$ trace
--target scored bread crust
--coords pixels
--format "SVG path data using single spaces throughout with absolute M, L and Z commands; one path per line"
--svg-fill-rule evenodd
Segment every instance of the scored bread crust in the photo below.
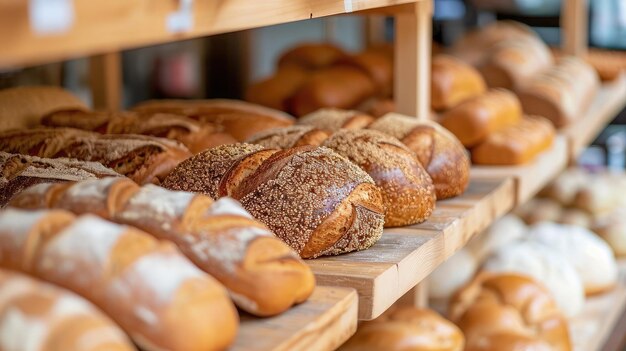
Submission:
M 290 127 L 270 129 L 256 134 L 246 141 L 250 143 L 261 145 L 267 148 L 271 148 L 284 149 L 293 147 L 306 145 L 319 146 L 330 136 L 330 133 L 316 128 L 312 126 L 302 125 L 295 125 Z

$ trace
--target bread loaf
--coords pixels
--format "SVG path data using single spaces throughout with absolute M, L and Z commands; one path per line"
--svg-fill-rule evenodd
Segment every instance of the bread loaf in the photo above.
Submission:
M 591 228 L 594 232 L 604 239 L 611 247 L 616 257 L 622 257 L 626 256 L 626 216 L 624 216 L 624 210 L 618 210 L 611 214 L 592 223 Z
M 433 58 L 431 72 L 431 106 L 433 110 L 438 111 L 447 110 L 470 98 L 476 97 L 482 94 L 486 91 L 486 85 L 481 75 L 476 69 L 460 60 L 448 55 L 438 55 Z
M 380 131 L 398 139 L 412 151 L 431 177 L 435 187 L 436 195 L 439 200 L 457 196 L 463 193 L 469 184 L 470 161 L 467 153 L 456 137 L 436 123 L 428 120 L 422 120 L 392 113 L 379 118 L 367 128 Z
M 461 142 L 465 146 L 469 148 L 473 147 L 484 141 L 493 133 L 503 129 L 508 126 L 516 124 L 521 120 L 522 114 L 521 106 L 519 101 L 513 93 L 502 89 L 493 89 L 483 95 L 467 100 L 459 105 L 443 114 L 440 120 L 441 125 L 452 132 Z
M 384 221 L 382 195 L 369 175 L 347 160 L 329 149 L 305 146 L 278 151 L 247 144 L 236 144 L 223 146 L 208 150 L 185 161 L 165 180 L 164 186 L 171 189 L 199 192 L 220 197 L 229 196 L 241 201 L 242 205 L 294 249 L 304 258 L 313 258 L 321 255 L 338 254 L 368 248 L 380 238 Z
M 278 61 L 278 66 L 282 68 L 286 66 L 297 66 L 311 70 L 323 68 L 329 66 L 347 55 L 339 48 L 333 45 L 324 43 L 304 43 L 292 48 L 281 55 Z
M 414 351 L 463 351 L 464 339 L 462 332 L 454 325 L 432 310 L 409 307 L 404 308 L 398 308 L 387 313 L 372 322 L 367 322 L 361 325 L 354 336 L 345 343 L 339 350 L 344 351 L 376 351 L 380 350 L 397 351 L 409 350 Z
M 199 270 L 170 244 L 158 241 L 140 230 L 114 224 L 90 215 L 78 217 L 63 211 L 33 211 L 7 210 L 0 213 L 0 263 L 2 267 L 22 271 L 67 288 L 89 299 L 118 323 L 143 350 L 220 350 L 225 348 L 233 341 L 237 327 L 237 313 L 224 288 L 212 278 Z
M 485 141 L 481 143 L 472 150 L 472 160 L 475 164 L 490 165 L 515 165 L 524 164 L 533 161 L 538 155 L 551 147 L 555 137 L 555 131 L 553 127 L 547 120 L 542 117 L 536 116 L 527 116 L 517 124 L 509 126 L 499 131 L 490 134 Z
M 287 65 L 278 68 L 274 75 L 270 77 L 252 84 L 246 88 L 245 100 L 253 103 L 258 104 L 279 110 L 286 111 L 288 107 L 287 101 L 306 81 L 311 74 L 305 69 L 297 65 Z
M 333 108 L 323 108 L 301 117 L 298 119 L 297 124 L 303 125 L 307 125 L 326 130 L 335 131 L 342 129 L 361 129 L 365 128 L 374 121 L 374 118 L 358 111 L 350 110 L 344 110 Z
M 260 145 L 266 148 L 283 149 L 305 145 L 320 146 L 331 134 L 330 132 L 307 125 L 295 125 L 291 127 L 270 129 L 256 134 L 246 141 L 246 142 Z
M 552 297 L 543 287 L 531 279 L 517 274 L 482 274 L 456 294 L 450 304 L 450 318 L 464 333 L 466 340 L 465 351 L 489 351 L 518 349 L 548 351 L 568 351 L 572 349 L 566 320 L 556 306 Z
M 136 350 L 124 333 L 108 318 L 86 300 L 68 291 L 18 273 L 0 269 L 0 337 L 0 349 L 5 350 L 77 351 L 97 351 L 101 350 L 122 351 Z
M 431 215 L 434 209 L 436 200 L 435 189 L 429 176 L 409 149 L 396 139 L 381 132 L 370 130 L 342 130 L 335 133 L 322 144 L 348 159 L 368 173 L 381 190 L 385 209 L 385 227 L 403 226 L 423 222 Z
M 376 118 L 380 117 L 388 113 L 395 112 L 396 110 L 396 106 L 394 100 L 387 98 L 380 98 L 374 97 L 364 101 L 356 107 L 356 110 L 361 111 L 366 114 L 372 116 Z
M 557 178 L 542 191 L 543 195 L 556 201 L 563 205 L 570 205 L 573 201 L 580 188 L 588 182 L 589 182 L 589 178 L 583 170 L 576 168 L 570 168 L 561 173 Z
M 345 57 L 338 62 L 339 65 L 345 65 L 355 67 L 360 69 L 368 75 L 375 85 L 376 91 L 376 95 L 382 97 L 391 97 L 393 86 L 393 57 L 385 52 L 385 51 L 373 49 L 374 50 L 369 50 L 353 55 Z
M 18 193 L 32 185 L 47 182 L 61 182 L 74 181 L 107 177 L 119 177 L 119 174 L 95 162 L 84 162 L 65 158 L 53 159 L 44 159 L 36 157 L 4 153 L 0 151 L 0 207 L 4 207 L 14 195 Z
M 159 181 L 178 163 L 190 156 L 189 151 L 183 146 L 177 143 L 166 139 L 137 135 L 105 135 L 68 128 L 41 128 L 37 129 L 4 131 L 0 133 L 0 151 L 49 158 L 68 157 L 83 161 L 98 162 L 141 184 Z
M 56 208 L 68 210 L 77 214 L 92 213 L 118 223 L 128 224 L 144 230 L 159 239 L 165 239 L 174 242 L 185 255 L 200 268 L 224 284 L 236 304 L 242 309 L 254 315 L 267 316 L 281 313 L 293 305 L 307 299 L 314 289 L 314 278 L 310 270 L 289 247 L 271 233 L 264 225 L 257 221 L 234 200 L 223 198 L 215 202 L 204 195 L 170 191 L 150 184 L 140 188 L 129 180 L 121 178 L 81 182 L 60 187 L 50 184 L 43 184 L 30 188 L 13 198 L 11 206 L 33 209 L 44 208 Z

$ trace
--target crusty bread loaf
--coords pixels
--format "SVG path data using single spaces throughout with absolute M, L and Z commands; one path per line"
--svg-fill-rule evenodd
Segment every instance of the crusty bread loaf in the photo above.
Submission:
M 257 221 L 234 200 L 225 197 L 214 203 L 209 197 L 198 194 L 171 191 L 150 184 L 140 188 L 129 180 L 121 178 L 81 182 L 61 186 L 50 184 L 42 184 L 28 189 L 13 198 L 11 206 L 30 209 L 51 208 L 65 209 L 77 214 L 92 213 L 112 221 L 135 226 L 161 239 L 173 241 L 186 256 L 200 268 L 210 274 L 224 284 L 236 304 L 242 309 L 254 315 L 267 316 L 282 312 L 290 307 L 307 299 L 314 287 L 314 279 L 311 271 L 299 258 L 297 254 L 269 231 L 266 226 Z
M 265 224 L 304 258 L 313 258 L 321 255 L 338 254 L 368 248 L 380 238 L 384 221 L 382 195 L 369 175 L 347 160 L 327 148 L 306 146 L 279 151 L 246 144 L 236 144 L 218 147 L 199 154 L 180 164 L 163 183 L 165 187 L 178 190 L 192 191 L 221 196 L 230 196 L 241 201 L 244 207 L 256 218 Z
M 323 68 L 333 64 L 347 55 L 339 48 L 331 44 L 323 43 L 303 43 L 290 49 L 282 54 L 278 61 L 278 66 L 281 67 L 294 65 L 311 70 Z
M 516 124 L 504 128 L 489 135 L 484 142 L 472 149 L 472 160 L 474 164 L 491 165 L 516 165 L 528 163 L 535 159 L 538 155 L 552 146 L 556 132 L 550 122 L 542 117 L 536 116 L 526 116 Z
M 121 326 L 143 350 L 220 350 L 225 348 L 234 340 L 238 322 L 237 313 L 224 288 L 210 276 L 200 271 L 169 243 L 157 241 L 148 234 L 130 227 L 120 226 L 90 215 L 78 217 L 64 211 L 24 211 L 11 209 L 0 212 L 0 263 L 2 267 L 22 271 L 67 288 L 87 298 L 103 310 Z
M 519 101 L 513 93 L 502 89 L 493 89 L 482 95 L 465 101 L 443 114 L 440 120 L 441 125 L 448 129 L 459 139 L 464 146 L 470 148 L 475 146 L 486 140 L 489 135 L 506 127 L 515 124 L 519 122 L 522 116 L 522 109 Z
M 270 77 L 252 84 L 246 88 L 245 100 L 254 103 L 269 107 L 275 109 L 285 111 L 288 109 L 287 101 L 306 81 L 310 74 L 306 69 L 296 65 L 287 65 L 279 67 L 274 75 Z
M 549 351 L 568 351 L 572 349 L 566 320 L 556 306 L 553 299 L 546 289 L 531 279 L 517 274 L 481 274 L 472 282 L 460 290 L 453 298 L 450 305 L 450 318 L 464 333 L 466 340 L 466 351 L 491 351 L 517 349 Z
M 376 95 L 382 97 L 391 97 L 393 86 L 393 57 L 385 52 L 377 49 L 372 50 L 368 50 L 354 55 L 351 55 L 339 60 L 338 64 L 352 66 L 360 69 L 367 73 L 375 85 L 376 91 Z
M 603 82 L 608 81 L 614 81 L 618 79 L 626 69 L 626 56 L 623 51 L 613 51 L 594 48 L 590 48 L 584 60 L 591 65 L 596 71 L 599 77 Z
M 486 90 L 486 84 L 479 72 L 474 68 L 468 64 L 454 57 L 446 55 L 439 55 L 434 57 L 432 61 L 431 78 L 431 107 L 436 111 L 442 111 L 452 108 L 463 101 L 483 94 Z
M 412 151 L 431 177 L 435 187 L 436 195 L 439 200 L 457 196 L 463 193 L 469 184 L 470 162 L 468 154 L 457 138 L 448 131 L 435 122 L 413 118 L 393 113 L 390 113 L 376 120 L 368 128 L 386 133 L 398 139 Z
M 306 145 L 319 146 L 332 134 L 330 132 L 307 125 L 295 125 L 291 127 L 270 129 L 256 134 L 246 141 L 246 142 L 260 145 L 266 148 L 284 149 L 293 147 Z
M 360 325 L 355 335 L 340 347 L 339 351 L 377 351 L 381 350 L 396 351 L 463 351 L 464 339 L 462 332 L 455 325 L 448 321 L 432 310 L 407 307 L 394 309 L 373 321 Z
M 315 111 L 324 107 L 331 107 L 345 109 L 353 108 L 357 106 L 375 93 L 376 87 L 368 74 L 357 68 L 343 65 L 345 66 L 334 66 L 318 71 L 314 72 L 310 79 L 293 95 L 289 102 L 290 110 L 295 116 L 301 116 Z
M 40 128 L 25 130 L 16 130 L 0 132 L 0 151 L 48 158 L 69 157 L 84 161 L 98 162 L 128 177 L 141 184 L 160 181 L 170 170 L 180 162 L 190 156 L 189 151 L 182 145 L 167 139 L 138 135 L 105 135 L 68 128 Z
M 62 88 L 49 86 L 35 86 L 31 87 L 17 87 L 8 89 L 0 90 L 0 131 L 9 129 L 33 127 L 39 124 L 39 121 L 42 116 L 60 110 L 87 110 L 87 106 L 78 98 Z
M 396 110 L 396 106 L 394 100 L 389 98 L 379 98 L 375 97 L 366 100 L 357 106 L 355 110 L 361 111 L 366 114 L 372 116 L 376 118 L 380 117 L 388 113 L 395 112 Z
M 0 349 L 5 350 L 72 351 L 131 351 L 135 348 L 122 330 L 90 303 L 75 294 L 39 280 L 9 270 L 0 270 L 0 340 Z
M 335 133 L 322 144 L 348 159 L 368 173 L 381 190 L 385 209 L 385 227 L 403 226 L 423 222 L 432 214 L 435 206 L 436 198 L 434 186 L 430 177 L 410 150 L 398 140 L 381 132 L 373 130 L 341 130 Z
M 297 124 L 314 126 L 314 127 L 325 130 L 336 131 L 340 129 L 361 129 L 365 128 L 374 121 L 373 117 L 361 112 L 352 110 L 344 110 L 333 108 L 323 108 L 299 118 Z

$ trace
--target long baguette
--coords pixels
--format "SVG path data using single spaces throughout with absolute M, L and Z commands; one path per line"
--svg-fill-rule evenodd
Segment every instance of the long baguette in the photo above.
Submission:
M 223 287 L 211 277 L 199 270 L 190 262 L 171 244 L 159 241 L 139 230 L 129 227 L 117 225 L 91 215 L 77 217 L 66 211 L 26 211 L 11 209 L 0 212 L 0 265 L 5 268 L 19 270 L 69 289 L 85 297 L 101 308 L 122 327 L 141 348 L 147 350 L 172 350 L 189 351 L 222 350 L 233 341 L 237 328 L 237 314 Z

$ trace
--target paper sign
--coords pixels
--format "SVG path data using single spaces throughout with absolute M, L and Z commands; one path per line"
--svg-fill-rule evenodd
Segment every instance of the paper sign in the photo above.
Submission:
M 64 33 L 72 27 L 75 18 L 73 0 L 29 0 L 29 17 L 31 29 L 37 34 L 44 35 L 51 35 Z
M 169 32 L 174 33 L 178 33 L 188 31 L 193 28 L 193 0 L 179 0 L 179 7 L 178 11 L 169 14 L 166 20 L 167 21 L 166 25 Z

